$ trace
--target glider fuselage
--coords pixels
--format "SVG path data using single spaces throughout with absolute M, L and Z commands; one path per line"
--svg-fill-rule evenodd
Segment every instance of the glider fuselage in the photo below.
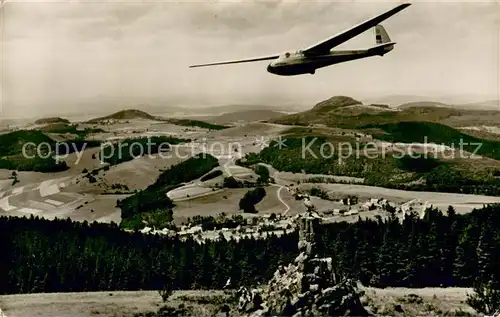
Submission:
M 308 56 L 301 52 L 289 53 L 284 54 L 269 64 L 267 68 L 268 72 L 276 75 L 287 76 L 306 74 L 314 74 L 316 69 L 317 69 L 339 63 L 360 59 L 373 56 L 381 56 L 393 49 L 393 45 L 389 46 L 383 47 L 373 50 L 368 49 L 360 50 L 335 50 L 323 55 L 316 55 Z

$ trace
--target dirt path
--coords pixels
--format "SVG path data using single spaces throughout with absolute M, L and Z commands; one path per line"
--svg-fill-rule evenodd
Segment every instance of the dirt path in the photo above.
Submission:
M 277 190 L 277 197 L 280 202 L 284 205 L 286 209 L 285 210 L 283 213 L 284 217 L 287 214 L 290 209 L 289 205 L 282 199 L 281 194 L 282 189 L 286 187 L 280 185 L 274 184 L 271 185 L 276 186 L 280 188 Z
M 232 165 L 234 165 L 234 157 L 232 156 L 226 161 L 227 162 L 223 164 L 223 168 L 228 177 L 232 177 L 233 176 L 231 171 L 229 167 L 230 163 Z

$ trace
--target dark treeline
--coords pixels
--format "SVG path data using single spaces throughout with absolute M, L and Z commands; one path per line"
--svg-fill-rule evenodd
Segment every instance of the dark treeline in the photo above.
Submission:
M 451 206 L 445 215 L 436 209 L 428 209 L 422 220 L 414 214 L 408 216 L 401 222 L 394 216 L 386 221 L 379 220 L 365 220 L 354 223 L 335 223 L 322 226 L 318 238 L 319 250 L 329 257 L 334 253 L 340 273 L 358 278 L 363 284 L 381 287 L 389 286 L 414 287 L 448 287 L 452 286 L 471 287 L 478 283 L 484 283 L 488 281 L 500 281 L 500 271 L 497 266 L 500 261 L 500 205 L 492 205 L 465 215 L 457 215 Z
M 230 276 L 236 286 L 264 282 L 270 278 L 279 265 L 288 263 L 297 255 L 297 234 L 290 234 L 280 237 L 273 236 L 266 240 L 245 239 L 238 242 L 234 240 L 210 242 L 201 245 L 190 239 L 184 241 L 174 238 L 125 232 L 116 225 L 79 223 L 68 220 L 56 220 L 52 221 L 35 218 L 0 217 L 0 250 L 2 257 L 0 264 L 0 294 L 47 292 L 62 292 L 128 290 L 159 290 L 167 283 L 174 289 L 222 288 Z
M 11 218 L 1 217 L 0 222 L 0 251 L 3 257 L 0 266 L 0 294 L 13 293 L 161 289 L 167 282 L 172 289 L 222 288 L 230 276 L 233 287 L 261 283 L 270 278 L 279 264 L 288 264 L 297 254 L 297 233 L 264 239 L 222 240 L 201 245 L 192 240 L 182 241 L 178 239 L 121 231 L 117 225 L 77 223 L 66 220 L 51 221 L 34 218 Z M 451 208 L 446 216 L 435 210 L 429 210 L 424 219 L 409 216 L 401 223 L 395 218 L 387 220 L 361 220 L 355 223 L 335 223 L 322 225 L 317 236 L 319 254 L 334 257 L 339 273 L 356 276 L 366 285 L 422 287 L 435 286 L 459 286 L 468 287 L 489 281 L 499 281 L 500 245 L 500 205 L 495 205 L 464 215 L 457 215 Z

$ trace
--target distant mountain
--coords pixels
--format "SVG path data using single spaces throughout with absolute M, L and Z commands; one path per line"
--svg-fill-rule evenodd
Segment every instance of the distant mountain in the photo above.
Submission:
M 498 100 L 494 100 L 497 96 L 466 94 L 452 94 L 448 95 L 444 94 L 422 95 L 400 94 L 402 95 L 390 95 L 378 97 L 367 98 L 363 99 L 363 103 L 375 103 L 386 104 L 392 107 L 396 107 L 403 104 L 418 102 L 435 102 L 451 105 L 482 104 L 484 99 L 486 104 L 487 105 L 491 104 L 491 101 L 496 101 L 496 105 L 498 105 Z
M 53 124 L 61 123 L 68 124 L 71 122 L 69 120 L 58 117 L 48 117 L 46 118 L 42 118 L 35 121 L 34 123 L 38 125 Z
M 432 101 L 427 97 L 415 95 L 389 95 L 391 96 L 387 96 L 375 98 L 368 98 L 364 100 L 363 99 L 364 103 L 368 103 L 383 104 L 389 105 L 391 107 L 397 107 L 403 104 L 418 102 L 423 102 Z
M 418 107 L 422 108 L 431 107 L 439 107 L 452 108 L 453 106 L 439 102 L 428 101 L 420 102 L 415 102 L 405 103 L 398 106 L 397 108 L 400 109 L 416 108 Z
M 500 111 L 500 100 L 487 100 L 489 101 L 473 102 L 475 103 L 458 104 L 457 107 L 460 108 L 474 110 L 496 110 Z
M 146 112 L 140 110 L 134 109 L 126 109 L 128 110 L 124 110 L 116 112 L 107 116 L 92 119 L 86 122 L 89 123 L 97 123 L 108 120 L 128 120 L 135 119 L 158 120 L 163 120 L 165 119 L 155 116 L 154 116 Z
M 198 114 L 219 115 L 229 113 L 234 113 L 250 111 L 285 111 L 284 107 L 264 105 L 253 105 L 238 104 L 234 105 L 228 105 L 194 109 Z
M 211 116 L 195 117 L 195 119 L 206 121 L 211 123 L 224 125 L 225 124 L 231 124 L 239 122 L 247 123 L 248 122 L 263 121 L 272 119 L 284 116 L 287 113 L 270 110 L 250 110 L 246 111 L 241 111 L 226 113 L 216 116 Z

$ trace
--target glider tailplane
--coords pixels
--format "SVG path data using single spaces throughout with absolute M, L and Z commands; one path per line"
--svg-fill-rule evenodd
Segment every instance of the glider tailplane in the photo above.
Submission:
M 382 56 L 392 50 L 393 50 L 394 46 L 397 43 L 393 42 L 389 42 L 387 43 L 383 43 L 375 46 L 368 49 L 368 52 L 374 55 L 378 55 Z

